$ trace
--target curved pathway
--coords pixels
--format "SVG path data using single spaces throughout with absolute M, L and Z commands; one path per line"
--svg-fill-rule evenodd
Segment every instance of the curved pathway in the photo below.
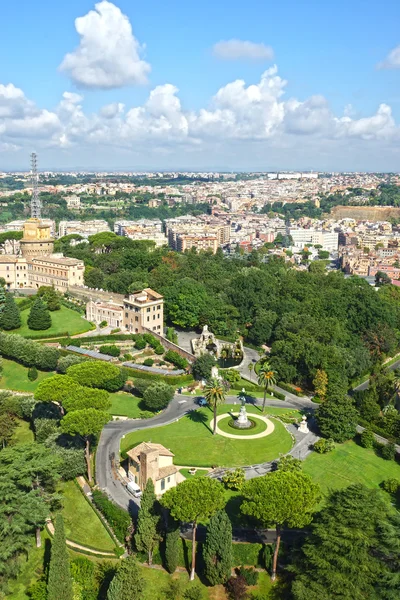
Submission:
M 257 434 L 245 434 L 240 435 L 228 433 L 221 430 L 218 426 L 218 422 L 223 419 L 230 415 L 235 416 L 240 414 L 237 412 L 230 412 L 229 415 L 226 413 L 218 416 L 216 420 L 217 425 L 216 432 L 221 436 L 233 439 L 246 440 L 250 440 L 257 439 L 265 437 L 269 435 L 274 431 L 275 427 L 272 421 L 266 417 L 261 415 L 256 415 L 251 412 L 251 417 L 255 418 L 264 422 L 267 426 L 265 430 Z M 210 427 L 212 430 L 214 421 L 215 420 L 211 419 L 210 423 Z

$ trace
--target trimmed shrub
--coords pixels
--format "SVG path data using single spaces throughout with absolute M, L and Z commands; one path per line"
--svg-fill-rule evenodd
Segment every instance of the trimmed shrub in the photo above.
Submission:
M 36 367 L 34 366 L 33 366 L 28 369 L 28 379 L 31 381 L 35 381 L 38 377 L 38 372 Z
M 137 350 L 141 350 L 145 348 L 147 344 L 146 345 L 146 341 L 142 338 L 144 337 L 137 338 L 134 345 Z
M 381 456 L 386 460 L 394 460 L 395 458 L 396 452 L 396 448 L 394 443 L 392 442 L 387 442 L 389 443 L 383 445 L 381 449 Z
M 172 399 L 174 395 L 174 388 L 162 382 L 154 383 L 146 389 L 143 395 L 143 401 L 147 409 L 154 411 L 162 410 L 167 407 L 169 403 Z
M 286 391 L 291 393 L 299 397 L 303 397 L 304 393 L 300 388 L 296 388 L 296 386 L 282 382 L 278 382 L 278 386 Z
M 162 355 L 163 354 L 165 350 L 163 346 L 160 344 L 158 344 L 158 345 L 154 347 L 154 350 L 155 354 L 160 355 Z
M 104 345 L 100 346 L 99 351 L 100 353 L 109 355 L 115 357 L 119 357 L 121 353 L 121 350 L 115 345 Z
M 382 480 L 381 486 L 386 492 L 393 495 L 397 493 L 400 489 L 400 480 L 394 478 L 390 478 L 383 481 Z
M 150 358 L 146 358 L 143 362 L 143 365 L 146 366 L 152 367 L 154 364 L 154 360 Z
M 151 386 L 152 382 L 146 379 L 136 378 L 135 378 L 133 383 L 134 389 L 135 392 L 141 396 L 143 396 L 143 395 L 147 388 Z
M 181 369 L 185 369 L 188 365 L 188 361 L 177 352 L 176 352 L 172 350 L 168 350 L 165 354 L 164 359 L 169 362 L 173 364 L 178 368 Z
M 100 511 L 106 519 L 114 532 L 116 537 L 121 543 L 125 543 L 125 539 L 128 533 L 128 530 L 131 525 L 131 519 L 128 513 L 111 502 L 105 494 L 99 490 L 93 490 L 92 494 L 92 498 L 95 505 Z
M 375 442 L 375 438 L 373 432 L 369 429 L 364 429 L 360 436 L 360 445 L 364 448 L 373 448 Z
M 58 361 L 57 368 L 57 372 L 61 374 L 66 374 L 67 369 L 71 366 L 77 364 L 79 364 L 89 359 L 85 358 L 87 357 L 81 357 L 76 355 L 70 354 L 69 355 L 60 357 Z
M 252 567 L 247 567 L 247 568 L 242 565 L 237 569 L 236 570 L 237 576 L 239 577 L 243 577 L 243 578 L 248 586 L 252 586 L 257 585 L 259 576 L 257 571 Z
M 322 438 L 320 439 L 314 443 L 313 448 L 317 453 L 323 454 L 332 451 L 335 447 L 335 445 L 332 439 L 326 439 Z

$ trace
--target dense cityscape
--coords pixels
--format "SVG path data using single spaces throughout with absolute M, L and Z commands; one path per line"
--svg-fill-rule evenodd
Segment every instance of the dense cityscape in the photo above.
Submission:
M 0 60 L 0 600 L 400 600 L 400 105 L 398 96 L 400 3 L 384 0 L 378 5 L 337 0 L 335 5 L 288 0 L 276 3 L 203 0 L 199 3 L 113 0 L 28 3 L 22 0 L 4 5 Z

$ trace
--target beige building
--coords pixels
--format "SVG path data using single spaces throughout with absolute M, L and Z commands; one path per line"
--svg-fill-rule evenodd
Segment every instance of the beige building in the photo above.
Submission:
M 134 333 L 141 333 L 145 328 L 161 334 L 163 333 L 163 305 L 164 301 L 162 295 L 149 288 L 130 294 L 128 298 L 124 299 L 123 311 L 123 323 L 124 329 Z
M 61 254 L 53 254 L 47 256 L 39 257 L 28 260 L 28 273 L 29 287 L 38 288 L 42 286 L 49 286 L 54 285 L 55 289 L 65 293 L 70 286 L 84 286 L 84 273 L 85 267 L 83 261 L 78 259 L 65 257 Z
M 70 210 L 80 210 L 81 203 L 80 201 L 80 197 L 74 194 L 70 196 L 66 197 L 67 208 Z
M 175 248 L 177 251 L 184 252 L 194 247 L 199 251 L 203 250 L 207 250 L 211 249 L 214 255 L 216 253 L 219 246 L 218 237 L 215 235 L 198 234 L 194 233 L 195 234 L 177 234 L 176 239 L 176 244 Z
M 128 462 L 129 475 L 143 491 L 149 478 L 153 481 L 155 489 L 155 494 L 159 496 L 169 489 L 176 486 L 176 474 L 178 470 L 173 463 L 174 454 L 169 450 L 160 444 L 143 442 L 127 452 L 129 464 Z
M 86 319 L 93 323 L 99 324 L 106 320 L 108 325 L 114 328 L 123 328 L 123 305 L 118 304 L 111 301 L 109 302 L 95 301 L 91 301 L 86 304 Z
M 29 280 L 27 260 L 25 258 L 9 255 L 0 255 L 0 277 L 5 280 L 7 289 L 12 289 L 30 287 Z

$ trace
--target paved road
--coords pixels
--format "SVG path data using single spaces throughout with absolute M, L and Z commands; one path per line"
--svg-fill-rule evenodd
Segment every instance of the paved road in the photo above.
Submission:
M 134 514 L 138 511 L 138 502 L 127 491 L 118 476 L 120 442 L 124 435 L 130 432 L 169 424 L 177 420 L 189 412 L 198 408 L 194 397 L 176 394 L 174 398 L 166 410 L 153 418 L 144 420 L 121 420 L 109 422 L 103 430 L 100 437 L 96 455 L 96 480 L 99 486 L 103 490 L 112 498 L 115 503 Z M 288 399 L 284 402 L 277 400 L 267 400 L 266 405 L 271 407 L 304 409 L 312 411 L 318 406 L 307 397 L 301 398 L 278 388 Z M 308 453 L 310 444 L 314 442 L 316 438 L 312 433 L 305 435 L 300 434 L 297 440 L 297 429 L 293 426 L 291 432 L 295 438 L 296 442 L 291 452 L 294 456 L 304 458 Z M 239 367 L 242 375 L 249 379 L 249 373 L 247 365 L 258 360 L 259 356 L 257 352 L 245 347 L 245 355 L 243 363 Z M 271 469 L 270 463 L 265 463 L 258 465 L 253 465 L 246 468 L 246 478 L 251 478 L 263 475 Z M 229 395 L 225 400 L 230 404 L 237 402 L 237 395 Z M 259 406 L 262 402 L 261 398 L 252 398 L 251 403 Z M 186 343 L 192 336 L 192 332 L 185 333 Z
M 363 383 L 357 386 L 352 390 L 354 391 L 361 391 L 366 390 L 369 386 L 369 380 L 368 380 Z M 389 370 L 394 370 L 400 368 L 400 360 L 397 361 L 388 367 Z

